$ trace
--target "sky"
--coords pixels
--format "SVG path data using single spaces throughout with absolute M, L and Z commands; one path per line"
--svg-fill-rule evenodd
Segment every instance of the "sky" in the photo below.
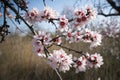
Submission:
M 48 6 L 58 11 L 59 13 L 64 7 L 65 6 L 73 6 L 73 4 L 74 4 L 76 0 L 56 0 L 50 1 L 52 0 L 46 0 L 46 2 L 47 6 Z M 30 7 L 30 8 L 35 7 L 40 8 L 38 9 L 43 9 L 44 7 L 42 0 L 29 0 L 30 4 L 29 3 Z
M 92 3 L 94 3 L 90 0 L 86 1 L 74 0 L 56 0 L 50 1 L 52 0 L 46 0 L 46 2 L 47 6 L 48 6 L 55 10 L 60 14 L 65 7 L 78 7 L 78 5 L 81 9 L 81 7 L 85 7 L 87 5 L 85 4 L 93 6 Z M 43 4 L 42 0 L 29 0 L 29 7 L 30 5 L 29 9 L 32 9 L 34 7 L 40 9 L 38 10 L 42 10 L 44 8 L 44 4 Z M 55 31 L 55 27 L 53 25 L 48 23 L 48 24 L 44 22 L 43 22 L 39 24 L 40 29 L 46 30 L 52 32 L 50 31 Z M 73 4 L 77 3 L 76 4 L 76 5 Z
M 64 7 L 67 6 L 72 6 L 77 2 L 78 5 L 79 3 L 79 6 L 85 6 L 87 4 L 92 5 L 93 1 L 92 3 L 93 0 L 92 1 L 90 0 L 86 1 L 86 0 L 81 1 L 83 0 L 56 0 L 50 1 L 52 0 L 46 0 L 46 2 L 47 6 L 48 6 L 58 11 L 59 12 L 61 12 Z M 28 0 L 30 4 L 29 3 L 30 8 L 36 7 L 40 9 L 43 9 L 44 6 L 42 0 Z
M 46 0 L 46 5 L 57 11 L 59 13 L 61 13 L 64 7 L 67 6 L 73 6 L 73 4 L 74 4 L 76 0 L 56 0 L 50 1 L 52 0 Z M 32 9 L 34 7 L 39 9 L 40 11 L 43 10 L 44 6 L 43 2 L 41 1 L 43 0 L 29 0 L 29 4 L 30 2 L 29 7 L 30 5 L 29 9 Z M 39 24 L 39 28 L 43 30 L 46 30 L 52 32 L 50 31 L 55 31 L 55 27 L 51 24 L 44 22 L 43 22 Z
M 68 7 L 81 7 L 79 8 L 84 7 L 87 5 L 91 5 L 92 7 L 94 2 L 93 1 L 95 0 L 86 0 L 88 1 L 84 0 L 56 0 L 50 1 L 52 0 L 46 0 L 47 7 L 48 6 L 52 8 L 58 12 L 61 13 L 64 7 L 65 9 L 66 5 Z M 27 9 L 31 10 L 33 8 L 37 8 L 41 11 L 42 9 L 43 11 L 44 5 L 42 0 L 28 0 L 29 4 L 28 6 L 30 7 Z M 55 31 L 55 27 L 54 27 L 50 24 L 46 24 L 46 22 L 42 22 L 44 23 L 41 23 L 36 26 L 35 27 L 39 26 L 40 28 L 41 29 L 51 31 Z M 27 32 L 28 28 L 25 24 L 21 23 L 21 25 L 17 24 L 20 28 L 21 30 Z M 8 20 L 8 24 L 12 25 L 11 26 L 10 30 L 14 32 L 16 30 L 15 26 L 11 23 L 12 22 Z M 0 25 L 2 21 L 1 20 L 0 18 Z M 76 5 L 73 4 L 77 3 L 76 4 Z
M 48 6 L 52 8 L 58 12 L 60 13 L 65 6 L 73 6 L 73 4 L 74 4 L 76 0 L 56 0 L 50 1 L 52 0 L 46 0 L 47 7 Z M 28 10 L 31 10 L 33 8 L 37 8 L 41 11 L 42 9 L 43 11 L 44 5 L 42 0 L 26 0 L 29 2 L 28 7 L 29 5 Z M 55 27 L 49 27 L 53 25 L 49 24 L 46 24 L 45 22 L 41 23 L 37 26 L 41 27 L 42 25 L 42 28 L 46 30 L 46 29 L 52 31 L 56 30 L 55 29 Z M 13 32 L 17 31 L 16 30 L 16 29 L 12 22 L 8 19 L 7 20 L 9 25 L 11 26 L 9 30 Z M 17 24 L 22 31 L 26 31 L 29 30 L 27 26 L 23 23 L 20 24 L 22 25 Z M 1 25 L 3 23 L 3 19 L 1 17 L 0 22 Z

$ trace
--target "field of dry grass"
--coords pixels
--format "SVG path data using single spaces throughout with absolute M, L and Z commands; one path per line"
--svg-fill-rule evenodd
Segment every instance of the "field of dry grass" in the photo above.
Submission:
M 35 55 L 32 50 L 31 39 L 28 37 L 18 37 L 17 35 L 13 35 L 10 37 L 8 37 L 6 41 L 2 43 L 0 43 L 0 80 L 59 80 L 58 76 L 57 75 L 54 70 L 53 70 L 47 65 L 45 60 Z M 119 38 L 115 39 L 111 38 L 106 38 L 108 39 L 104 39 L 103 42 L 102 46 L 93 49 L 93 51 L 90 51 L 89 48 L 85 48 L 89 45 L 87 44 L 79 43 L 75 44 L 71 44 L 71 46 L 65 42 L 65 46 L 71 47 L 77 50 L 79 50 L 88 51 L 92 53 L 95 52 L 100 52 L 104 59 L 104 65 L 99 69 L 92 69 L 85 72 L 80 72 L 82 73 L 75 74 L 74 69 L 72 69 L 66 73 L 60 73 L 63 79 L 64 80 L 98 80 L 99 77 L 102 80 L 120 80 L 120 44 L 120 40 Z M 51 49 L 55 49 L 54 45 Z M 73 53 L 75 56 L 76 54 Z M 71 53 L 73 52 L 69 52 Z

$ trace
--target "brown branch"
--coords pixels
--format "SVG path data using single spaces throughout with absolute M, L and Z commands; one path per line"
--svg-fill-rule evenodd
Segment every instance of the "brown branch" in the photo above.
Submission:
M 10 18 L 9 17 L 10 20 L 20 32 L 25 33 L 25 32 L 20 29 L 17 25 L 18 24 L 14 24 L 16 23 Z M 27 34 L 31 39 L 33 36 L 29 34 Z
M 66 47 L 61 45 L 54 44 L 52 45 L 58 46 L 67 50 L 75 52 L 83 55 L 85 56 L 87 55 L 83 54 L 83 51 L 78 51 L 71 48 Z
M 9 4 L 6 0 L 2 0 L 3 3 L 8 7 L 21 19 L 28 27 L 35 36 L 34 28 L 33 30 L 32 26 L 29 25 L 25 20 L 18 12 L 14 7 Z
M 48 22 L 53 24 L 57 30 L 57 26 L 54 21 L 60 21 L 60 18 L 55 19 L 57 18 L 51 18 L 47 20 L 49 21 Z M 75 20 L 77 18 L 72 18 L 74 19 L 69 19 L 68 22 L 71 22 Z M 43 16 L 42 16 L 43 18 L 45 17 Z
M 59 17 L 58 19 L 49 18 L 51 19 L 48 19 L 48 22 L 53 24 L 57 30 L 57 27 L 54 21 L 54 20 L 59 21 Z
M 66 37 L 64 35 L 60 35 L 55 37 L 51 40 L 50 41 L 50 42 L 55 41 L 57 38 L 62 37 Z
M 117 11 L 118 11 L 119 14 L 120 12 L 120 6 L 117 6 L 115 2 L 112 0 L 107 0 L 108 3 Z
M 114 13 L 108 14 L 102 13 L 98 13 L 98 15 L 102 15 L 106 17 L 113 16 L 120 16 L 120 13 Z
M 4 20 L 3 24 L 5 27 L 6 23 L 6 5 L 4 3 Z
M 46 3 L 45 0 L 43 0 L 44 7 L 45 5 L 46 7 Z
M 5 26 L 7 26 L 6 15 L 6 4 L 4 4 L 4 12 L 3 19 L 4 19 L 2 27 L 0 27 L 0 34 L 1 38 L 0 43 L 4 41 L 6 34 L 8 34 L 7 31 L 8 33 L 8 29 L 6 28 L 9 28 Z

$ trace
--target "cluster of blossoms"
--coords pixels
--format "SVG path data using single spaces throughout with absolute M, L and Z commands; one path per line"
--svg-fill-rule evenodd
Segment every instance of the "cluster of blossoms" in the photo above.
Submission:
M 88 69 L 93 68 L 99 68 L 102 64 L 103 66 L 103 59 L 101 55 L 97 53 L 90 55 L 89 56 L 88 52 L 86 56 L 82 56 L 79 58 L 75 58 L 74 61 L 75 62 L 73 66 L 74 67 L 76 68 L 76 73 L 80 72 L 84 72 Z
M 72 59 L 72 55 L 71 54 L 67 55 L 63 49 L 59 49 L 61 50 L 54 50 L 52 54 L 50 54 L 50 56 L 48 58 L 48 63 L 55 71 L 55 69 L 59 69 L 59 71 L 65 72 L 71 69 L 70 68 L 70 67 L 74 67 L 76 69 L 76 73 L 81 72 L 87 71 L 86 70 L 94 67 L 95 68 L 99 68 L 102 64 L 103 66 L 103 60 L 102 56 L 99 55 L 101 54 L 94 53 L 96 54 L 88 55 L 87 53 L 87 56 L 80 56 L 82 57 Z
M 41 21 L 40 13 L 38 9 L 37 8 L 33 8 L 32 10 L 27 13 L 26 12 L 25 18 L 28 22 L 33 23 Z
M 89 21 L 95 18 L 96 16 L 96 11 L 95 13 L 94 9 L 89 6 L 88 7 L 87 6 L 85 10 L 77 9 L 76 9 L 74 14 L 75 16 L 74 28 L 75 27 L 79 27 L 80 25 L 80 27 L 85 24 Z
M 99 68 L 102 64 L 103 66 L 103 60 L 102 56 L 99 56 L 101 55 L 96 53 L 91 55 L 87 54 L 86 54 L 79 58 L 76 58 L 72 59 L 72 55 L 71 54 L 67 55 L 63 49 L 59 49 L 61 50 L 54 50 L 53 53 L 49 53 L 47 59 L 48 59 L 48 63 L 55 71 L 55 69 L 59 69 L 59 71 L 65 72 L 71 69 L 70 68 L 70 67 L 74 67 L 76 69 L 76 73 L 80 72 L 81 71 L 86 71 L 86 70 L 94 67 L 95 68 Z M 62 37 L 57 36 L 56 38 L 52 39 L 49 34 L 43 31 L 39 31 L 38 34 L 36 34 L 33 38 L 33 43 L 34 51 L 37 55 L 42 57 L 46 57 L 45 53 L 44 52 L 44 46 L 50 45 L 54 42 L 55 44 L 56 42 L 58 46 L 59 45 L 62 43 L 62 39 L 61 39 Z M 85 42 L 91 42 L 93 46 L 94 44 L 95 46 L 95 43 L 99 45 L 100 45 L 99 40 L 100 37 L 101 39 L 101 35 L 98 34 L 89 30 L 85 30 L 84 35 L 81 36 L 80 32 L 78 31 L 77 31 L 73 33 L 68 32 L 66 35 L 67 36 L 66 39 L 74 39 L 75 41 L 75 36 L 77 40 L 81 39 L 82 40 Z M 74 34 L 74 38 L 73 36 Z M 98 39 L 98 43 L 97 41 Z
M 61 50 L 54 50 L 52 54 L 50 54 L 50 56 L 48 58 L 48 64 L 54 69 L 59 69 L 59 71 L 61 71 L 65 72 L 71 69 L 69 68 L 72 67 L 72 63 L 73 63 L 72 59 L 72 55 L 71 54 L 67 55 L 63 49 L 59 49 Z
M 102 35 L 96 32 L 86 29 L 85 32 L 85 33 L 82 37 L 82 39 L 84 42 L 91 43 L 90 47 L 95 47 L 99 45 L 101 45 L 102 40 L 101 42 L 102 39 Z
M 69 30 L 68 29 L 68 20 L 65 15 L 61 17 L 60 16 L 59 27 L 60 28 L 58 28 L 61 32 Z
M 49 33 L 44 32 L 46 31 L 39 31 L 38 34 L 34 35 L 33 37 L 32 44 L 33 42 L 34 51 L 37 55 L 42 57 L 46 57 L 44 53 L 43 54 L 44 48 L 44 46 L 51 45 L 53 43 L 55 43 L 59 45 L 63 42 L 62 41 L 61 37 L 57 37 L 54 39 L 51 38 L 51 34 Z
M 87 23 L 88 22 L 95 18 L 96 17 L 96 13 L 94 9 L 89 6 L 90 7 L 85 8 L 84 10 L 80 9 L 78 9 L 74 10 L 73 17 L 72 19 L 68 19 L 64 14 L 63 16 L 59 18 L 59 27 L 58 28 L 61 32 L 66 31 L 68 30 L 68 26 L 72 26 L 70 27 L 74 30 L 77 29 L 77 30 Z
M 67 28 L 70 21 L 72 21 L 74 25 L 73 26 L 74 28 L 79 27 L 80 27 L 85 24 L 89 21 L 95 18 L 96 17 L 96 13 L 94 9 L 89 6 L 84 9 L 86 10 L 78 9 L 74 10 L 73 18 L 75 19 L 69 20 L 67 19 L 65 15 L 64 15 L 59 18 L 58 18 L 59 16 L 57 12 L 51 8 L 49 7 L 43 7 L 45 8 L 41 11 L 37 10 L 39 9 L 34 8 L 26 13 L 25 18 L 27 21 L 33 24 L 33 23 L 38 22 L 45 21 L 51 19 L 58 19 L 59 20 L 59 28 L 63 30 L 62 31 L 66 30 L 66 28 Z
M 27 21 L 33 24 L 37 22 L 39 22 L 47 20 L 51 18 L 56 18 L 54 19 L 58 18 L 58 16 L 57 12 L 49 7 L 46 7 L 42 10 L 44 11 L 40 11 L 36 8 L 34 8 L 26 13 L 25 18 Z
M 43 11 L 41 11 L 41 16 L 43 19 L 44 20 L 45 20 L 52 18 L 54 19 L 58 18 L 58 13 L 56 11 L 49 7 L 45 7 Z
M 94 68 L 99 68 L 102 64 L 103 66 L 103 59 L 101 55 L 96 53 L 91 55 L 87 54 L 82 54 L 84 55 L 78 58 L 73 58 L 71 54 L 68 55 L 63 49 L 57 50 L 53 50 L 53 53 L 51 53 L 49 52 L 47 47 L 49 47 L 52 45 L 56 45 L 60 47 L 62 43 L 63 38 L 69 42 L 70 43 L 82 41 L 86 43 L 91 43 L 90 48 L 93 47 L 95 47 L 101 44 L 102 36 L 102 35 L 94 31 L 89 30 L 81 27 L 89 21 L 95 18 L 96 16 L 96 12 L 92 9 L 94 8 L 88 7 L 84 10 L 75 10 L 74 15 L 75 16 L 74 19 L 69 19 L 64 15 L 63 15 L 58 18 L 57 12 L 54 10 L 48 7 L 45 7 L 43 11 L 41 11 L 41 12 L 36 9 L 34 9 L 27 13 L 26 17 L 26 21 L 27 20 L 32 23 L 33 22 L 39 22 L 48 20 L 53 20 L 53 22 L 55 25 L 54 20 L 56 20 L 58 21 L 58 25 L 57 30 L 59 34 L 60 32 L 59 36 L 58 34 L 53 38 L 52 39 L 50 34 L 43 31 L 39 31 L 33 38 L 33 43 L 34 51 L 37 55 L 48 59 L 47 63 L 55 70 L 59 69 L 57 70 L 64 72 L 71 70 L 70 69 L 70 67 L 74 67 L 76 69 L 76 73 L 80 72 L 81 71 L 86 71 L 87 69 Z M 72 25 L 71 26 L 71 21 L 74 24 Z M 78 27 L 80 28 L 82 29 L 78 29 Z M 67 49 L 69 50 L 68 47 Z
M 101 45 L 102 37 L 102 35 L 94 31 L 89 30 L 87 29 L 79 31 L 80 30 L 76 31 L 73 31 L 70 29 L 66 32 L 62 34 L 66 36 L 66 41 L 67 39 L 70 43 L 75 42 L 83 41 L 84 42 L 92 44 L 90 45 L 91 49 L 93 47 L 97 47 L 95 46 Z
M 45 54 L 43 54 L 44 48 L 45 45 L 49 45 L 50 43 L 51 37 L 50 39 L 50 34 L 47 34 L 47 33 L 43 31 L 39 31 L 38 34 L 37 34 L 33 37 L 33 41 L 31 42 L 33 42 L 34 52 L 39 56 L 44 56 L 45 58 Z

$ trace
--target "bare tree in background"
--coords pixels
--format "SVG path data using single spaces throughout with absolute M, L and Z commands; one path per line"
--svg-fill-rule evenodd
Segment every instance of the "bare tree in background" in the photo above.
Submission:
M 90 2 L 92 2 L 95 7 L 96 7 L 98 11 L 98 15 L 102 15 L 106 17 L 111 16 L 120 16 L 120 0 L 84 0 L 85 3 Z M 83 0 L 76 0 L 75 4 L 72 6 L 74 7 L 78 6 L 77 7 L 81 5 L 82 1 Z
M 120 16 L 120 0 L 105 0 L 106 2 L 107 3 L 101 2 L 102 3 L 98 5 L 99 12 L 97 13 L 100 15 L 102 15 L 106 17 L 109 16 Z M 109 10 L 108 11 L 108 13 L 105 13 L 105 10 Z M 99 4 L 100 2 L 102 0 L 99 0 Z M 105 8 L 106 8 L 107 9 L 105 9 Z

